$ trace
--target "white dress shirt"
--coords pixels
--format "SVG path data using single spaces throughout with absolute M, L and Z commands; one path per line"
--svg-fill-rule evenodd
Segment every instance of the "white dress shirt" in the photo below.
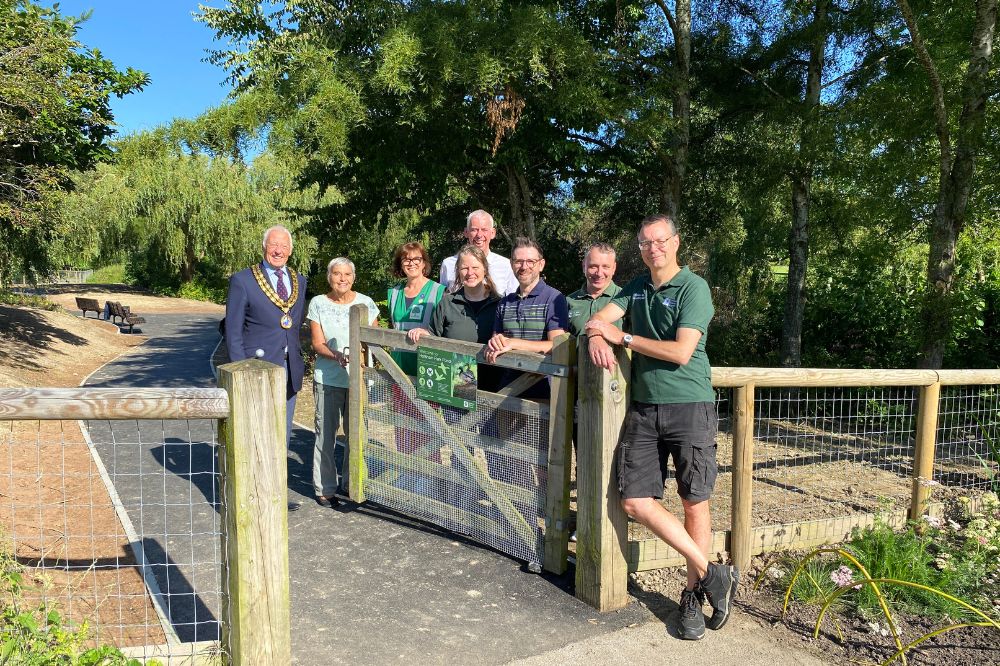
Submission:
M 501 296 L 504 296 L 517 290 L 519 285 L 515 276 L 509 259 L 491 251 L 487 256 L 488 269 L 491 278 Z M 457 254 L 445 259 L 442 263 L 440 271 L 440 281 L 448 290 L 452 292 L 452 284 L 456 275 Z

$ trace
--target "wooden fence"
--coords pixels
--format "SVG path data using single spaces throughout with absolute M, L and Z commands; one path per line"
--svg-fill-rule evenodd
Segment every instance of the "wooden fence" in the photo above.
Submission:
M 95 388 L 63 389 L 0 389 L 0 421 L 125 420 L 163 420 L 218 419 L 219 427 L 221 494 L 219 506 L 222 529 L 222 639 L 220 644 L 160 645 L 125 650 L 136 658 L 157 658 L 163 663 L 208 664 L 223 663 L 286 666 L 291 662 L 289 577 L 287 521 L 287 470 L 285 427 L 285 369 L 253 358 L 219 367 L 219 389 L 117 389 Z
M 727 551 L 735 564 L 746 570 L 753 555 L 781 549 L 803 548 L 841 540 L 854 528 L 873 524 L 875 514 L 862 512 L 848 516 L 753 526 L 754 499 L 755 395 L 759 388 L 778 387 L 805 389 L 809 387 L 916 387 L 917 395 L 908 508 L 886 515 L 889 523 L 900 524 L 941 508 L 929 502 L 933 482 L 941 387 L 1000 385 L 1000 370 L 882 370 L 759 368 L 713 368 L 712 384 L 718 389 L 732 389 L 732 488 L 730 529 L 714 531 L 712 552 Z M 612 462 L 628 400 L 628 355 L 619 353 L 619 365 L 613 372 L 601 371 L 592 366 L 586 352 L 586 341 L 581 341 L 579 373 L 580 432 L 577 487 L 578 501 L 578 530 L 576 582 L 577 596 L 600 610 L 618 609 L 628 603 L 627 572 L 683 564 L 683 558 L 659 540 L 628 541 L 628 518 L 621 509 Z

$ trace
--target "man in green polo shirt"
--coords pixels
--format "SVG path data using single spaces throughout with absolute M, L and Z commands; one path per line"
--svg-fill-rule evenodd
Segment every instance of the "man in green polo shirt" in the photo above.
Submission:
M 648 271 L 634 279 L 585 325 L 593 363 L 609 370 L 615 365 L 614 344 L 632 350 L 631 402 L 617 453 L 618 479 L 623 509 L 687 559 L 687 583 L 680 600 L 681 637 L 694 641 L 704 637 L 706 622 L 701 609 L 706 596 L 714 610 L 707 626 L 719 630 L 728 620 L 740 576 L 737 568 L 709 562 L 707 557 L 711 544 L 711 522 L 709 500 L 717 475 L 715 434 L 718 423 L 709 362 L 704 348 L 707 330 L 714 311 L 707 282 L 676 262 L 680 239 L 672 217 L 653 214 L 642 221 L 638 234 L 638 246 Z M 660 504 L 670 457 L 674 465 L 678 491 L 684 508 L 684 524 Z M 624 316 L 628 333 L 624 333 L 611 323 Z
M 584 334 L 584 328 L 587 322 L 619 293 L 622 289 L 612 281 L 616 270 L 616 254 L 614 248 L 606 243 L 601 242 L 590 245 L 584 256 L 583 267 L 585 282 L 581 288 L 567 296 L 569 311 L 569 328 L 571 334 L 578 337 Z M 619 319 L 617 325 L 621 327 Z

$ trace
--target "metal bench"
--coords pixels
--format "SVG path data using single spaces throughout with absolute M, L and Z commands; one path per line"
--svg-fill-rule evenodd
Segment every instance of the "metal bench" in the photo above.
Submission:
M 128 326 L 128 333 L 132 333 L 135 325 L 147 322 L 143 317 L 133 314 L 128 306 L 124 306 L 119 302 L 114 302 L 108 301 L 109 318 L 113 320 L 117 319 L 116 323 L 121 327 Z
M 76 297 L 75 299 L 77 307 L 82 310 L 82 316 L 85 317 L 88 311 L 94 311 L 97 317 L 100 318 L 103 309 L 98 300 L 97 299 L 81 297 Z

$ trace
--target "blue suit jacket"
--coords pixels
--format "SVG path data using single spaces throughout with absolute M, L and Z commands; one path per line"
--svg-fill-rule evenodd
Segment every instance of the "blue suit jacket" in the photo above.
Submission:
M 306 278 L 297 273 L 299 284 L 298 298 L 289 313 L 294 324 L 287 330 L 280 326 L 281 310 L 266 297 L 249 268 L 232 275 L 230 280 L 226 304 L 225 337 L 228 354 L 231 361 L 237 361 L 249 358 L 258 358 L 285 367 L 284 350 L 287 345 L 288 355 L 289 387 L 293 395 L 301 389 L 304 371 L 304 364 L 300 342 L 300 331 L 304 321 L 306 296 Z M 259 356 L 257 350 L 263 350 L 263 355 Z

